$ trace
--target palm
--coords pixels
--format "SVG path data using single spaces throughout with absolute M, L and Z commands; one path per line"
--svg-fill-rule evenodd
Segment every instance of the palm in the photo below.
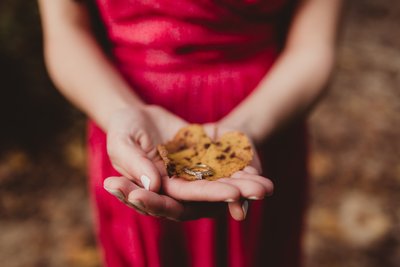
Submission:
M 124 176 L 120 177 L 110 177 L 105 182 L 105 187 L 110 191 L 119 190 L 125 197 L 125 201 L 138 204 L 138 209 L 147 213 L 175 219 L 187 219 L 208 216 L 216 209 L 221 207 L 221 202 L 230 202 L 229 207 L 232 215 L 238 219 L 243 219 L 244 216 L 240 200 L 245 198 L 252 199 L 262 199 L 268 193 L 272 192 L 272 185 L 269 180 L 259 175 L 258 163 L 258 156 L 253 160 L 252 165 L 234 174 L 229 178 L 222 178 L 216 181 L 199 180 L 189 181 L 179 178 L 168 178 L 164 164 L 157 153 L 155 144 L 169 141 L 173 136 L 186 123 L 172 115 L 162 110 L 156 109 L 149 113 L 148 118 L 140 125 L 138 132 L 132 131 L 130 135 L 137 149 L 136 153 L 141 153 L 141 161 L 136 161 L 138 165 L 131 168 L 121 168 L 116 164 L 117 169 Z M 141 183 L 136 178 L 146 169 L 142 166 L 148 166 L 147 173 L 158 176 L 160 180 L 152 179 L 150 191 L 146 190 L 137 185 Z M 216 129 L 215 125 L 206 125 L 205 128 L 209 135 L 214 138 L 218 137 L 216 133 L 222 134 L 225 129 Z

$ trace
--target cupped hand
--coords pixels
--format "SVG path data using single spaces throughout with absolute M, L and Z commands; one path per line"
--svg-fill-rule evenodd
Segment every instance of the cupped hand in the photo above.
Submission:
M 273 195 L 273 183 L 268 178 L 261 176 L 262 172 L 261 162 L 254 144 L 251 139 L 250 141 L 254 151 L 253 158 L 249 165 L 242 170 L 235 173 L 230 178 L 224 178 L 217 180 L 220 182 L 235 186 L 239 190 L 241 198 L 232 202 L 228 203 L 229 211 L 232 217 L 237 220 L 243 220 L 246 216 L 248 205 L 247 199 L 252 200 L 260 200 L 267 196 Z M 230 131 L 239 131 L 243 132 L 245 131 L 217 123 L 211 123 L 204 126 L 209 136 L 210 136 L 215 140 L 219 139 L 222 135 Z
M 114 168 L 123 176 L 137 185 L 141 185 L 145 189 L 157 192 L 160 190 L 161 184 L 160 173 L 155 163 L 158 159 L 157 144 L 162 143 L 172 138 L 177 131 L 186 124 L 186 122 L 162 108 L 157 106 L 146 106 L 142 108 L 123 109 L 116 112 L 111 116 L 107 130 L 107 151 L 111 162 Z
M 194 184 L 178 178 L 172 179 L 168 178 L 164 164 L 158 154 L 157 145 L 171 140 L 178 130 L 185 126 L 186 122 L 161 107 L 153 106 L 147 106 L 140 109 L 126 109 L 116 112 L 111 118 L 107 130 L 107 151 L 113 167 L 120 173 L 121 177 L 110 177 L 104 181 L 104 188 L 109 192 L 139 211 L 143 210 L 138 203 L 139 199 L 136 193 L 140 192 L 145 193 L 146 197 L 140 200 L 144 205 L 153 207 L 163 205 L 157 209 L 166 209 L 174 214 L 171 218 L 184 218 L 187 216 L 178 215 L 178 203 L 171 206 L 156 199 L 167 199 L 169 204 L 173 201 L 196 201 L 215 202 L 232 201 L 240 199 L 240 193 L 235 186 L 221 183 L 211 183 L 207 181 L 200 181 Z
M 129 153 L 121 153 L 121 160 L 125 156 L 130 156 L 129 161 L 124 164 L 118 163 L 113 165 L 124 176 L 120 177 L 109 177 L 104 184 L 105 188 L 130 206 L 142 213 L 157 216 L 165 217 L 175 220 L 185 220 L 206 217 L 213 217 L 226 207 L 225 202 L 229 204 L 229 210 L 233 218 L 237 220 L 243 220 L 246 215 L 248 203 L 245 199 L 255 200 L 263 198 L 267 195 L 272 193 L 273 187 L 272 183 L 264 177 L 259 176 L 260 170 L 259 158 L 255 155 L 253 162 L 243 170 L 235 173 L 229 178 L 223 178 L 216 181 L 199 180 L 195 181 L 188 181 L 177 177 L 171 178 L 167 176 L 164 164 L 157 155 L 155 145 L 169 140 L 186 123 L 162 109 L 156 109 L 149 113 L 146 120 L 138 119 L 142 123 L 135 122 L 135 126 L 130 132 L 130 142 L 120 142 L 119 146 L 133 146 L 133 148 L 119 148 L 123 151 L 130 150 Z M 205 129 L 212 138 L 216 138 L 226 131 L 226 129 L 220 129 L 214 124 L 205 125 Z M 138 185 L 142 184 L 143 172 L 150 178 L 150 187 L 144 189 Z M 121 136 L 116 134 L 109 136 L 116 138 Z M 118 153 L 114 149 L 114 153 L 110 153 L 110 157 Z M 157 191 L 162 183 L 161 192 Z M 121 120 L 128 124 L 129 120 Z M 142 127 L 136 131 L 135 127 Z M 156 178 L 161 176 L 161 180 Z M 126 125 L 122 123 L 117 125 Z
M 190 181 L 176 177 L 170 178 L 166 175 L 162 177 L 163 188 L 163 192 L 158 193 L 147 190 L 133 183 L 127 177 L 110 177 L 105 180 L 104 185 L 110 193 L 117 192 L 121 193 L 115 194 L 122 202 L 135 209 L 141 214 L 167 218 L 171 220 L 182 221 L 208 217 L 216 217 L 222 215 L 226 209 L 228 204 L 229 212 L 234 219 L 240 221 L 246 218 L 249 200 L 257 200 L 262 199 L 267 195 L 272 193 L 273 187 L 272 183 L 265 178 L 255 174 L 256 170 L 252 167 L 248 166 L 241 171 L 235 173 L 229 178 L 222 178 L 216 181 L 198 180 L 200 181 Z

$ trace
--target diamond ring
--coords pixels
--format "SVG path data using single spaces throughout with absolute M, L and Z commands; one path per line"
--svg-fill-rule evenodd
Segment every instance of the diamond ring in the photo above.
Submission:
M 197 180 L 201 180 L 205 178 L 204 177 L 208 176 L 212 176 L 214 173 L 213 169 L 210 167 L 208 165 L 199 163 L 191 167 L 187 167 L 183 168 L 183 171 L 188 174 L 196 177 Z

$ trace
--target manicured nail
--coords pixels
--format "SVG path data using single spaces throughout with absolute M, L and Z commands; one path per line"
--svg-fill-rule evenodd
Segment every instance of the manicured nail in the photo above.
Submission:
M 251 196 L 249 197 L 248 198 L 248 199 L 253 200 L 258 200 L 262 199 L 256 196 Z
M 125 201 L 125 197 L 123 193 L 120 190 L 116 189 L 109 189 L 105 187 L 103 188 L 108 192 L 113 195 L 121 201 Z
M 140 178 L 141 182 L 143 186 L 146 190 L 149 190 L 150 186 L 150 181 L 149 177 L 148 177 L 144 175 L 143 174 Z
M 232 202 L 235 202 L 235 200 L 231 198 L 227 199 L 224 201 L 230 203 Z
M 244 218 L 245 220 L 248 210 L 248 208 L 249 204 L 247 200 L 245 200 L 242 205 L 242 209 L 244 213 Z

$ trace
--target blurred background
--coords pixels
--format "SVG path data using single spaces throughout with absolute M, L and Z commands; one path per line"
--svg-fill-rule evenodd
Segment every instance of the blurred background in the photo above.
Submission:
M 310 116 L 311 144 L 310 168 L 312 176 L 310 208 L 308 212 L 304 244 L 306 267 L 400 267 L 400 33 L 400 2 L 388 0 L 353 0 L 346 3 L 339 43 L 338 66 L 330 84 L 328 94 Z M 0 265 L 6 267 L 62 267 L 66 266 L 87 267 L 100 266 L 98 253 L 96 249 L 86 188 L 85 153 L 85 117 L 68 104 L 56 91 L 47 77 L 43 62 L 40 23 L 35 1 L 1 0 L 0 5 L 0 212 Z

